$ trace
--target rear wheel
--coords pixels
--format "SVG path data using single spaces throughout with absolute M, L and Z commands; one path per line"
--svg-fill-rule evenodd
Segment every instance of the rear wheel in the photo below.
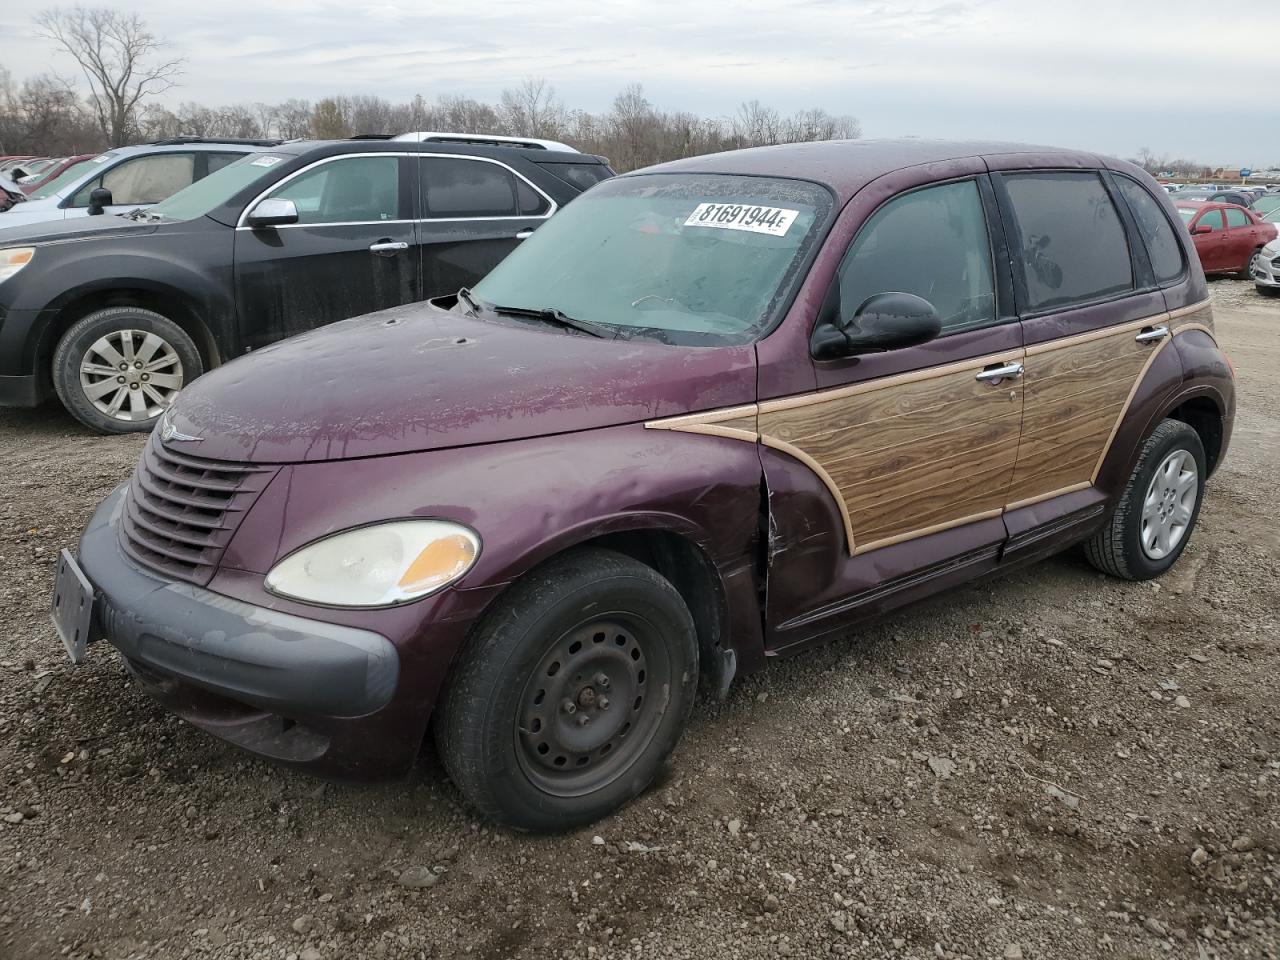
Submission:
M 1207 469 L 1203 447 L 1196 430 L 1181 421 L 1163 420 L 1145 443 L 1131 477 L 1110 520 L 1085 546 L 1086 556 L 1095 567 L 1114 576 L 1132 580 L 1147 580 L 1161 575 L 1175 563 L 1189 540 L 1198 517 Z
M 202 373 L 203 367 L 196 344 L 179 326 L 157 313 L 137 307 L 113 307 L 94 312 L 75 323 L 60 340 L 53 359 L 52 372 L 55 390 L 68 411 L 86 426 L 103 433 L 148 432 L 165 412 L 184 385 Z
M 610 550 L 586 549 L 566 556 L 519 582 L 487 617 L 471 640 L 441 704 L 434 729 L 438 751 L 452 779 L 468 801 L 489 818 L 519 829 L 546 831 L 567 829 L 594 821 L 635 797 L 653 780 L 678 740 L 694 702 L 698 665 L 695 629 L 689 610 L 671 583 L 647 566 Z
M 1252 253 L 1241 270 L 1235 275 L 1236 279 L 1248 280 L 1253 278 L 1252 270 L 1255 263 L 1260 263 L 1262 256 L 1263 247 L 1259 246 Z

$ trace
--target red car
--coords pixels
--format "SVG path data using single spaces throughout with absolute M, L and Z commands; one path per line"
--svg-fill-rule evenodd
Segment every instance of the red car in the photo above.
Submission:
M 1184 200 L 1174 202 L 1183 220 L 1188 226 L 1205 274 L 1230 273 L 1241 279 L 1250 279 L 1249 267 L 1254 256 L 1269 242 L 1277 237 L 1278 231 L 1276 225 L 1266 222 L 1247 209 L 1231 204 Z
M 62 174 L 73 167 L 86 162 L 94 158 L 97 154 L 83 154 L 56 160 L 32 177 L 22 182 L 19 186 L 23 193 L 29 195 L 35 192 L 40 186 L 50 183 Z

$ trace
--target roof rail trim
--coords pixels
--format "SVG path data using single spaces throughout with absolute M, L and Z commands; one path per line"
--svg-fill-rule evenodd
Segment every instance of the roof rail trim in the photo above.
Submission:
M 478 134 L 431 131 L 420 131 L 401 134 L 392 138 L 397 141 L 455 143 L 478 145 L 507 146 L 575 153 L 580 153 L 576 148 L 558 141 L 527 137 L 515 137 L 493 134 Z

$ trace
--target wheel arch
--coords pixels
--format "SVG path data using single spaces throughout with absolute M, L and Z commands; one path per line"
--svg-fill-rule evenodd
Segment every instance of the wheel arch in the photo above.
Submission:
M 34 364 L 41 378 L 50 378 L 53 355 L 61 338 L 77 321 L 99 310 L 113 307 L 128 306 L 149 310 L 170 319 L 188 334 L 196 344 L 206 371 L 223 363 L 222 350 L 212 330 L 203 318 L 195 297 L 176 287 L 147 280 L 121 279 L 107 283 L 86 285 L 67 291 L 43 311 L 43 328 L 36 342 Z M 49 380 L 43 387 L 52 387 Z

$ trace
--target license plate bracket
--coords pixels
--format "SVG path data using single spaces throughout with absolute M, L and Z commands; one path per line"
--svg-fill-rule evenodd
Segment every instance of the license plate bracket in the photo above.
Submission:
M 65 548 L 60 551 L 53 595 L 52 612 L 55 627 L 72 662 L 78 664 L 83 663 L 92 628 L 95 600 L 94 588 L 84 575 L 74 557 Z

